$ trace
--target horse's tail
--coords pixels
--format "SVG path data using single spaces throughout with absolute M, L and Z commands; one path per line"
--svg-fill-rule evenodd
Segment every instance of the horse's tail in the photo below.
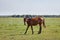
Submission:
M 45 21 L 44 17 L 43 20 L 43 25 L 46 29 Z

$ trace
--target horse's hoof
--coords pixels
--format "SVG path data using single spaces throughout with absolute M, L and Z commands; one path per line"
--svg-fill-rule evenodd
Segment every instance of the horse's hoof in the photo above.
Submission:
M 37 33 L 40 34 L 42 33 Z
M 34 34 L 33 32 L 32 35 Z
M 34 34 L 34 33 L 35 32 L 31 33 Z
M 42 34 L 40 33 L 42 32 L 38 33 L 38 34 Z
M 24 34 L 26 34 L 25 32 Z

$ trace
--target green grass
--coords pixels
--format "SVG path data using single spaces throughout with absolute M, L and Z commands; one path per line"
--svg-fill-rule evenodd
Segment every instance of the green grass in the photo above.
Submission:
M 48 26 L 46 28 L 42 27 L 42 33 L 41 34 L 37 34 L 39 29 L 39 26 L 38 25 L 33 27 L 34 29 L 34 34 L 32 35 L 30 27 L 26 35 L 24 35 L 24 33 L 26 29 L 26 27 L 23 23 L 23 18 L 13 18 L 9 17 L 7 18 L 0 18 L 0 40 L 60 40 L 60 18 L 45 18 L 46 22 L 46 26 Z

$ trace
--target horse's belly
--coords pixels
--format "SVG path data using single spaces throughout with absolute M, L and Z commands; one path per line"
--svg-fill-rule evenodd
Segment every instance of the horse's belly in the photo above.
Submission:
M 38 24 L 33 24 L 33 26 L 34 26 Z
M 33 22 L 32 25 L 37 25 L 38 23 L 37 22 Z

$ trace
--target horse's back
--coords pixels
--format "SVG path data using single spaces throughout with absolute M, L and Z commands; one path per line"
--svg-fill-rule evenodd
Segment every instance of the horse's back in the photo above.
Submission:
M 39 19 L 35 17 L 31 19 L 37 21 Z

